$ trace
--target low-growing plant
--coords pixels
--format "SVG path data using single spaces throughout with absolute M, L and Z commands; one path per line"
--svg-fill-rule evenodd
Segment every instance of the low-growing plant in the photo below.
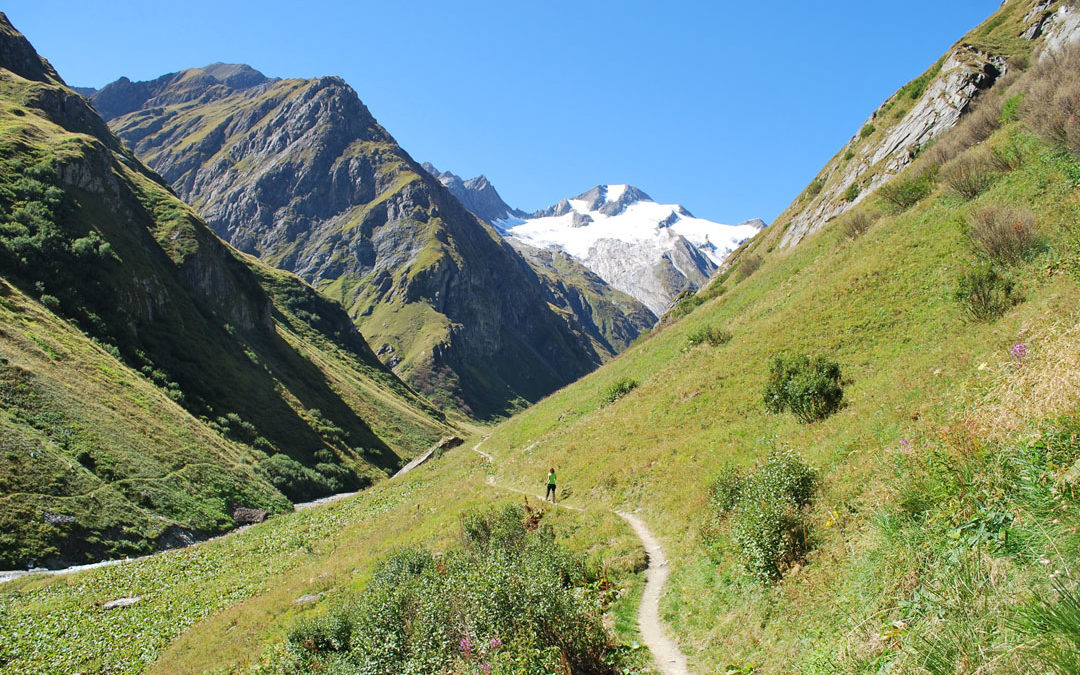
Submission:
M 977 209 L 971 216 L 968 229 L 968 234 L 978 249 L 994 262 L 1006 264 L 1016 264 L 1025 258 L 1035 247 L 1038 241 L 1035 228 L 1035 218 L 1033 212 L 1025 207 L 1011 207 L 998 204 L 990 204 Z
M 714 325 L 702 326 L 690 332 L 687 338 L 689 348 L 705 343 L 715 347 L 725 344 L 733 338 L 732 333 L 726 329 L 722 327 Z
M 955 193 L 968 200 L 973 199 L 991 186 L 996 177 L 990 157 L 990 153 L 984 149 L 980 148 L 968 151 L 956 158 L 942 169 L 941 173 L 943 181 Z
M 808 185 L 806 190 L 806 194 L 811 197 L 817 196 L 822 190 L 824 186 L 824 182 L 820 179 L 816 179 Z
M 1015 284 L 1012 279 L 1002 274 L 990 263 L 980 263 L 964 271 L 958 281 L 955 297 L 970 318 L 975 321 L 989 321 L 997 318 L 1019 301 L 1015 293 Z
M 1080 48 L 1074 44 L 1058 53 L 1047 53 L 1030 72 L 1032 79 L 1026 86 L 1027 95 L 1020 108 L 1032 129 L 1042 137 L 1061 148 L 1080 156 Z
M 898 177 L 880 187 L 877 192 L 884 200 L 898 211 L 904 211 L 913 206 L 931 193 L 934 187 L 935 171 L 924 171 L 914 177 L 902 179 Z
M 640 385 L 636 380 L 629 378 L 620 378 L 606 387 L 601 394 L 601 399 L 602 405 L 609 405 L 626 395 Z
M 788 356 L 780 354 L 773 357 L 770 364 L 770 374 L 763 391 L 763 397 L 766 409 L 776 415 L 790 410 L 802 423 L 809 423 L 826 418 L 838 410 L 844 402 L 840 366 L 820 355 L 812 359 L 807 355 Z
M 858 197 L 861 191 L 860 186 L 856 183 L 852 182 L 847 188 L 843 194 L 842 197 L 845 201 L 854 202 Z
M 761 265 L 763 261 L 760 255 L 753 253 L 743 257 L 740 261 L 736 273 L 736 278 L 738 282 L 744 280 L 754 273 Z
M 839 227 L 844 236 L 849 239 L 856 239 L 870 229 L 874 222 L 874 215 L 864 210 L 852 210 L 840 217 Z
M 732 537 L 737 545 L 740 559 L 747 573 L 762 582 L 777 580 L 788 567 L 803 556 L 809 547 L 808 526 L 803 509 L 811 501 L 816 482 L 815 472 L 792 450 L 786 448 L 772 453 L 752 470 L 744 473 L 733 467 L 725 467 L 709 487 L 710 501 L 719 519 L 730 518 Z
M 864 126 L 860 131 L 860 138 L 864 139 L 872 135 L 876 130 L 875 124 L 869 123 Z
M 396 673 L 574 672 L 617 673 L 624 664 L 600 618 L 605 596 L 601 593 L 597 570 L 555 543 L 553 529 L 528 519 L 523 508 L 516 505 L 462 516 L 462 544 L 437 557 L 424 549 L 408 549 L 392 555 L 377 568 L 364 592 L 318 619 L 299 621 L 288 634 L 296 672 Z

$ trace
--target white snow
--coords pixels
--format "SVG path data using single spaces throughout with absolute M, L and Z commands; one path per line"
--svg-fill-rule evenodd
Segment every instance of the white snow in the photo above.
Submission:
M 664 245 L 672 238 L 659 223 L 675 215 L 670 230 L 684 237 L 717 265 L 743 241 L 757 233 L 758 227 L 752 224 L 728 225 L 679 214 L 686 210 L 676 204 L 660 204 L 650 200 L 643 200 L 632 203 L 617 215 L 611 216 L 589 209 L 586 200 L 572 199 L 568 202 L 573 211 L 591 218 L 592 222 L 580 227 L 573 227 L 574 216 L 572 212 L 559 216 L 528 219 L 504 228 L 507 233 L 534 247 L 562 250 L 586 264 L 591 250 L 599 240 L 612 239 L 631 244 L 650 244 L 649 248 L 669 249 L 670 245 Z M 607 186 L 607 202 L 617 201 L 625 192 L 628 185 Z
M 609 203 L 617 202 L 625 193 L 628 186 L 625 184 L 616 184 L 607 186 L 606 193 L 606 201 Z

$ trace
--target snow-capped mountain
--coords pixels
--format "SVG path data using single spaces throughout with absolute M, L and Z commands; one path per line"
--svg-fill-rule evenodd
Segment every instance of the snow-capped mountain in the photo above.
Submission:
M 599 186 L 525 218 L 511 216 L 492 223 L 503 235 L 534 247 L 561 250 L 574 257 L 615 288 L 624 291 L 642 302 L 659 316 L 682 290 L 699 286 L 709 278 L 730 252 L 765 226 L 759 218 L 736 225 L 726 225 L 695 217 L 680 204 L 658 204 L 635 186 L 620 184 Z

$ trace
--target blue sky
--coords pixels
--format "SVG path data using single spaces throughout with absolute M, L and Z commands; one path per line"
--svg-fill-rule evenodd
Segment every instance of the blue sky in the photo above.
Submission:
M 773 220 L 886 97 L 935 62 L 951 45 L 1000 6 L 999 0 L 916 0 L 876 3 L 835 0 L 831 2 L 566 2 L 562 0 L 436 3 L 425 0 L 368 2 L 236 2 L 193 0 L 177 3 L 8 0 L 3 11 L 71 85 L 99 87 L 123 75 L 138 80 L 217 61 L 247 63 L 273 77 L 342 76 L 412 157 L 468 177 L 485 172 L 509 204 L 532 211 L 602 183 L 632 183 L 659 201 L 682 203 L 697 216 L 730 223 L 753 217 Z

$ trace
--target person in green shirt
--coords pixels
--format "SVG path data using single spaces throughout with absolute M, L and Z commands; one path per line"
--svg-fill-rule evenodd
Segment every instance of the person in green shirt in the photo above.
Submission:
M 547 491 L 545 495 L 545 499 L 550 498 L 553 503 L 555 502 L 556 484 L 556 475 L 555 470 L 552 466 L 548 475 L 547 487 Z

